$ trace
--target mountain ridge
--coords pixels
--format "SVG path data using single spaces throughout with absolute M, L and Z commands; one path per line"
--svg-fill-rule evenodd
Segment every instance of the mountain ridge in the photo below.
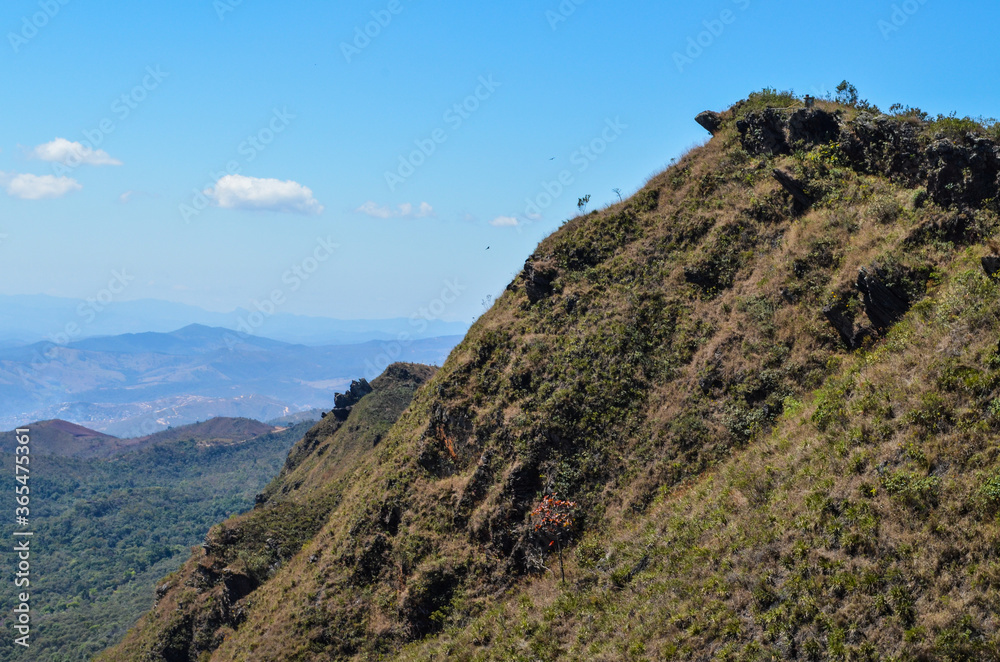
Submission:
M 473 327 L 379 442 L 356 457 L 322 521 L 308 520 L 309 537 L 275 569 L 260 573 L 252 592 L 229 592 L 226 618 L 208 617 L 200 607 L 216 589 L 171 579 L 156 610 L 101 660 L 157 659 L 258 660 L 773 660 L 998 660 L 1000 458 L 994 442 L 1000 421 L 1000 285 L 986 269 L 996 250 L 1000 155 L 995 126 L 902 108 L 886 116 L 857 98 L 833 103 L 765 89 L 708 118 L 713 136 L 620 204 L 572 219 L 540 243 L 517 278 Z M 246 573 L 230 562 L 241 553 L 269 558 L 262 526 L 231 542 L 227 523 L 213 529 L 207 549 L 195 553 L 186 567 Z M 298 493 L 295 472 L 308 465 L 318 494 L 333 466 L 305 442 L 261 498 L 262 512 L 273 495 Z M 574 503 L 563 533 L 551 538 L 536 518 L 554 493 Z

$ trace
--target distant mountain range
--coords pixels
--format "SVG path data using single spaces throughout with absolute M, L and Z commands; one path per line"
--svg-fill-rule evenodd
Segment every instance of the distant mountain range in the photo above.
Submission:
M 410 340 L 453 335 L 464 335 L 469 325 L 462 322 L 449 322 L 418 317 L 369 320 L 346 320 L 279 313 L 264 317 L 242 308 L 229 313 L 210 312 L 195 306 L 150 299 L 114 302 L 105 306 L 81 300 L 40 295 L 0 295 L 0 348 L 42 341 L 55 342 L 61 344 L 97 336 L 114 336 L 131 333 L 154 332 L 167 333 L 187 325 L 194 324 L 234 330 L 245 324 L 254 334 L 287 342 L 314 345 L 356 344 L 372 340 L 396 339 L 404 332 Z
M 118 437 L 142 437 L 166 428 L 220 416 L 271 420 L 314 409 L 332 408 L 334 392 L 345 390 L 352 379 L 364 376 L 372 380 L 390 361 L 401 360 L 440 365 L 462 337 L 452 336 L 396 342 L 374 340 L 361 344 L 306 346 L 200 325 L 191 325 L 169 333 L 149 332 L 108 337 L 93 337 L 62 345 L 46 342 L 0 348 L 0 428 L 12 428 L 32 420 L 64 419 Z

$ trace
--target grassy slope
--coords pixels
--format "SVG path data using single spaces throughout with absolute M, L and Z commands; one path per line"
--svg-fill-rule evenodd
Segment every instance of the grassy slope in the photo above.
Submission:
M 997 288 L 976 265 L 983 247 L 957 245 L 938 230 L 958 213 L 935 207 L 917 190 L 845 167 L 835 151 L 823 146 L 782 157 L 750 157 L 730 123 L 708 144 L 691 152 L 627 202 L 572 221 L 539 245 L 531 267 L 475 326 L 375 451 L 360 455 L 321 530 L 243 603 L 244 623 L 223 633 L 211 660 L 427 659 L 454 660 L 787 659 L 992 659 L 996 658 L 998 457 L 991 441 L 998 427 Z M 857 353 L 848 352 L 823 316 L 822 307 L 850 294 L 860 266 L 896 273 L 918 304 L 885 338 Z M 530 533 L 526 515 L 546 491 L 580 502 L 576 541 L 567 556 L 568 585 L 560 585 Z M 775 166 L 796 174 L 819 202 L 797 218 L 770 173 Z M 553 292 L 532 304 L 523 287 L 531 272 L 553 275 Z M 962 237 L 973 242 L 994 231 L 996 214 L 978 210 Z M 163 633 L 148 623 L 133 636 L 154 640 Z
M 229 519 L 211 531 L 205 543 L 179 571 L 162 582 L 156 606 L 127 637 L 124 643 L 102 656 L 101 660 L 198 659 L 201 652 L 216 648 L 242 620 L 246 604 L 237 604 L 241 599 L 258 600 L 253 590 L 276 574 L 287 572 L 286 562 L 305 548 L 355 478 L 353 471 L 359 461 L 381 442 L 410 401 L 416 389 L 434 374 L 435 368 L 411 364 L 395 364 L 371 384 L 375 391 L 361 399 L 343 424 L 331 416 L 314 425 L 292 449 L 280 475 L 262 493 L 260 505 L 251 512 Z

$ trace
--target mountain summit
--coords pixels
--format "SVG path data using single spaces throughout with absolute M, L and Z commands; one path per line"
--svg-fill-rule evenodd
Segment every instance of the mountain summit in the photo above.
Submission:
M 573 219 L 541 243 L 518 276 L 402 411 L 403 393 L 422 380 L 388 372 L 340 423 L 330 416 L 304 438 L 250 516 L 218 525 L 182 571 L 159 586 L 156 606 L 104 660 L 878 660 L 999 660 L 1000 513 L 1000 287 L 996 280 L 1000 151 L 994 126 L 897 107 L 888 115 L 853 97 L 840 104 L 766 90 L 699 121 L 715 134 L 624 202 Z M 385 388 L 400 388 L 400 399 L 386 399 Z

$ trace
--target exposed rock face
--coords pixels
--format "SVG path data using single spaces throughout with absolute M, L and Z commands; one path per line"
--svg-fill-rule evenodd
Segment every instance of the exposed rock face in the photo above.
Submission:
M 785 133 L 786 115 L 780 109 L 769 108 L 762 111 L 753 111 L 737 122 L 737 129 L 740 135 L 743 149 L 754 156 L 784 154 L 791 152 Z
M 857 288 L 862 294 L 866 314 L 873 325 L 880 333 L 886 331 L 906 313 L 910 306 L 905 294 L 891 289 L 884 283 L 877 270 L 873 273 L 868 272 L 864 267 L 858 271 Z
M 696 116 L 695 121 L 713 135 L 715 135 L 721 127 L 722 123 L 722 116 L 720 113 L 712 111 L 705 111 Z
M 767 155 L 788 154 L 792 152 L 794 146 L 801 144 L 808 146 L 828 143 L 837 139 L 840 134 L 840 123 L 837 115 L 815 108 L 802 108 L 794 111 L 783 109 L 770 108 L 760 111 L 751 111 L 742 119 L 737 122 L 743 148 L 749 153 L 755 155 Z
M 786 191 L 792 196 L 796 213 L 801 213 L 813 204 L 813 198 L 805 192 L 803 184 L 797 180 L 788 173 L 779 169 L 774 169 L 772 175 Z
M 842 131 L 840 142 L 841 151 L 855 169 L 874 174 L 888 174 L 891 178 L 901 177 L 906 181 L 915 181 L 919 176 L 921 169 L 920 145 L 918 140 L 916 127 L 909 122 L 884 116 L 875 117 L 868 113 L 862 113 Z
M 986 199 L 996 197 L 1000 167 L 1000 148 L 990 140 L 969 134 L 962 145 L 946 139 L 937 140 L 928 147 L 924 155 L 928 193 L 934 201 L 943 206 L 960 205 L 978 206 Z
M 957 142 L 940 136 L 924 149 L 919 138 L 920 125 L 910 120 L 862 112 L 851 122 L 842 124 L 839 116 L 816 108 L 787 109 L 770 108 L 749 112 L 736 123 L 743 148 L 754 156 L 788 155 L 796 148 L 837 142 L 843 157 L 851 167 L 861 172 L 888 176 L 913 186 L 924 182 L 929 199 L 944 207 L 979 207 L 986 201 L 995 198 L 1000 187 L 1000 147 L 993 140 L 970 133 Z M 798 205 L 806 205 L 805 201 L 793 192 Z
M 811 145 L 828 143 L 837 139 L 840 133 L 840 124 L 837 116 L 822 110 L 814 108 L 803 108 L 792 113 L 788 120 L 787 128 L 788 142 L 792 144 L 801 142 Z
M 996 278 L 998 273 L 1000 273 L 1000 256 L 996 255 L 984 256 L 981 261 L 984 271 L 992 278 Z
M 557 274 L 555 270 L 542 264 L 537 262 L 533 262 L 529 259 L 525 265 L 523 273 L 523 279 L 526 293 L 530 302 L 533 304 L 551 295 L 555 291 L 552 282 Z
M 363 379 L 353 381 L 349 391 L 345 393 L 335 395 L 335 407 L 331 412 L 337 420 L 342 421 L 346 420 L 353 406 L 364 396 L 372 392 L 372 388 L 367 380 Z
M 887 285 L 884 276 L 878 268 L 871 270 L 860 268 L 855 287 L 860 294 L 864 311 L 871 325 L 858 324 L 854 313 L 849 304 L 850 294 L 843 294 L 838 301 L 824 308 L 822 312 L 849 349 L 856 349 L 862 347 L 866 339 L 885 333 L 890 327 L 901 319 L 912 305 L 906 293 L 899 288 Z
M 827 306 L 823 310 L 824 315 L 837 332 L 846 346 L 850 349 L 858 349 L 863 345 L 865 340 L 872 335 L 872 330 L 865 326 L 856 326 L 853 315 L 848 308 L 846 302 L 841 301 L 835 304 Z

